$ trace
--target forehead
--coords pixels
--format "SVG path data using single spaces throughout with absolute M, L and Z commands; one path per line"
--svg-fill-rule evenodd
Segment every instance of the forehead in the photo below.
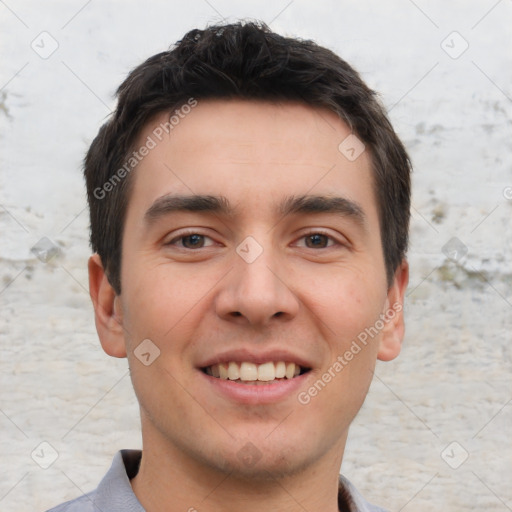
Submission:
M 136 148 L 146 145 L 151 148 L 138 164 L 133 174 L 134 183 L 130 204 L 142 209 L 148 209 L 154 201 L 165 194 L 207 194 L 227 197 L 241 213 L 253 206 L 280 202 L 284 196 L 310 194 L 343 196 L 362 204 L 368 216 L 376 213 L 372 188 L 371 161 L 367 150 L 351 161 L 339 149 L 351 134 L 349 128 L 334 112 L 297 103 L 276 103 L 236 100 L 199 100 L 195 106 L 173 113 L 162 113 L 148 123 L 138 140 Z M 259 208 L 261 214 L 271 210 Z

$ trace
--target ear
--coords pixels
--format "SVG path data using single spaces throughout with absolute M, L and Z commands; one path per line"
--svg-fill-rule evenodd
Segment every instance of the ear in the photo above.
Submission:
M 389 361 L 397 357 L 400 352 L 405 330 L 403 309 L 404 305 L 405 292 L 409 279 L 409 266 L 406 260 L 404 260 L 396 270 L 392 284 L 388 290 L 385 308 L 383 312 L 385 325 L 382 330 L 377 359 L 384 361 Z
M 105 272 L 99 255 L 96 253 L 90 257 L 88 263 L 90 295 L 93 303 L 95 314 L 95 323 L 99 338 L 104 351 L 111 356 L 121 358 L 127 356 L 126 351 L 123 327 L 123 318 L 120 297 L 116 293 L 109 282 Z

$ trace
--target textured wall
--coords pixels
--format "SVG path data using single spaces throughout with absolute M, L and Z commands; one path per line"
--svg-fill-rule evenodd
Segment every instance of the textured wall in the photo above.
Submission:
M 87 288 L 88 220 L 80 167 L 83 153 L 113 106 L 113 91 L 128 71 L 146 57 L 169 46 L 187 30 L 222 18 L 250 17 L 264 20 L 279 32 L 311 38 L 334 49 L 357 68 L 370 85 L 380 91 L 394 125 L 408 147 L 415 166 L 411 250 L 411 280 L 407 297 L 407 333 L 402 354 L 394 362 L 378 364 L 372 390 L 352 429 L 342 470 L 369 499 L 394 511 L 469 510 L 501 511 L 511 509 L 512 343 L 512 124 L 512 3 L 508 1 L 448 2 L 437 1 L 339 2 L 278 1 L 274 2 L 192 1 L 185 4 L 153 1 L 150 9 L 137 2 L 34 2 L 0 2 L 0 31 L 3 39 L 0 76 L 0 273 L 0 451 L 1 455 L 0 510 L 23 512 L 43 509 L 95 487 L 117 449 L 140 446 L 138 412 L 125 361 L 107 358 L 97 340 Z M 30 248 L 39 246 L 39 259 Z

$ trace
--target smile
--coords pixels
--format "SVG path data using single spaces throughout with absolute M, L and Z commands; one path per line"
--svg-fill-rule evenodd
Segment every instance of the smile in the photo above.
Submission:
M 250 362 L 240 362 L 230 361 L 209 366 L 202 369 L 203 372 L 210 376 L 224 380 L 228 380 L 243 384 L 262 384 L 287 379 L 292 379 L 310 370 L 308 368 L 304 368 L 292 362 L 286 362 L 282 361 L 274 362 L 270 361 L 262 364 L 257 364 Z

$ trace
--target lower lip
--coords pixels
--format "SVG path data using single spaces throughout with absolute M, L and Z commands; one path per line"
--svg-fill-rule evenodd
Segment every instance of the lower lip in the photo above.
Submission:
M 292 395 L 296 395 L 303 386 L 311 371 L 290 379 L 285 379 L 266 384 L 259 384 L 255 385 L 247 384 L 240 384 L 230 380 L 226 380 L 210 376 L 198 369 L 201 376 L 206 380 L 207 384 L 212 385 L 216 393 L 224 396 L 233 401 L 244 404 L 256 405 L 257 404 L 269 404 L 278 402 Z

